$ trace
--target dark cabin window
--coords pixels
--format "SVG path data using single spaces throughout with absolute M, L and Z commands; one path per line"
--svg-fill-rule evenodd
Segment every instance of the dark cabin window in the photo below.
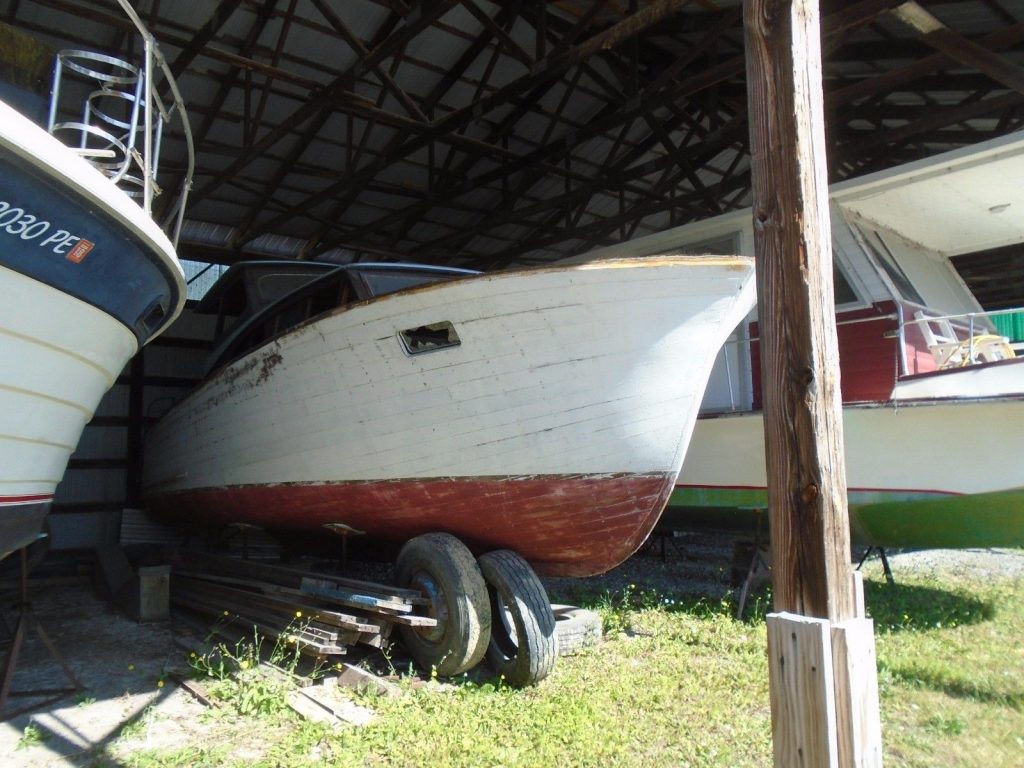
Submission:
M 838 263 L 833 257 L 833 281 L 835 305 L 840 306 L 847 304 L 857 303 L 859 299 L 846 277 Z
M 337 270 L 303 286 L 250 318 L 237 327 L 216 357 L 208 370 L 212 370 L 241 357 L 270 340 L 307 321 L 331 311 L 350 302 L 354 297 L 348 275 L 342 270 Z
M 902 298 L 921 305 L 925 305 L 925 300 L 915 288 L 879 233 L 873 231 L 874 238 L 880 247 L 876 247 L 869 237 L 864 240 L 873 256 Z

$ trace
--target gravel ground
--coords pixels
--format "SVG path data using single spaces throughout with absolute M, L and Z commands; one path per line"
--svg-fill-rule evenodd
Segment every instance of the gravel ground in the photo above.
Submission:
M 98 598 L 88 581 L 33 592 L 34 614 L 82 686 L 82 690 L 0 724 L 0 753 L 3 766 L 31 767 L 89 765 L 91 752 L 116 742 L 127 725 L 141 743 L 150 747 L 185 745 L 198 725 L 204 708 L 172 682 L 167 673 L 174 667 L 183 667 L 185 653 L 174 645 L 174 626 L 170 623 L 138 624 Z M 33 690 L 70 687 L 69 679 L 31 631 L 22 647 L 12 685 L 13 690 Z M 31 725 L 44 737 L 40 744 L 26 748 L 20 743 L 27 727 Z M 39 703 L 45 697 L 11 697 L 8 712 Z
M 660 543 L 650 544 L 634 557 L 606 574 L 586 579 L 544 579 L 548 590 L 557 595 L 572 594 L 584 585 L 588 592 L 619 592 L 631 584 L 637 590 L 679 591 L 716 600 L 731 598 L 745 576 L 751 561 L 750 539 L 730 533 L 693 533 L 678 535 L 667 543 L 665 559 L 660 558 Z M 989 548 L 957 550 L 888 550 L 887 555 L 895 580 L 908 573 L 941 577 L 945 574 L 988 580 L 1024 581 L 1024 549 Z M 882 563 L 877 554 L 872 554 L 861 567 L 866 576 L 880 578 L 884 575 Z M 865 550 L 861 548 L 854 552 L 853 565 L 857 564 Z M 742 553 L 736 550 L 737 543 L 747 543 Z M 764 580 L 771 575 L 762 570 Z
M 900 572 L 906 571 L 939 575 L 946 573 L 961 574 L 974 578 L 1015 580 L 1024 578 L 1024 549 L 993 549 L 986 549 L 901 551 L 891 554 L 887 557 L 898 581 Z

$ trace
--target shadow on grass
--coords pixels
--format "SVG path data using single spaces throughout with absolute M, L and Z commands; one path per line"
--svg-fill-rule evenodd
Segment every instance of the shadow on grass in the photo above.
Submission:
M 1018 711 L 1024 711 L 1024 691 L 995 691 L 967 680 L 957 678 L 937 670 L 926 669 L 918 665 L 910 665 L 890 666 L 880 662 L 880 667 L 887 672 L 893 680 L 912 686 L 921 687 L 956 698 L 1010 707 Z
M 960 592 L 919 585 L 885 584 L 865 582 L 865 600 L 869 616 L 874 619 L 877 632 L 881 633 L 949 628 L 958 626 L 979 624 L 993 619 L 996 612 L 995 601 L 980 598 Z
M 621 612 L 656 608 L 671 613 L 683 613 L 700 618 L 716 615 L 733 615 L 735 611 L 734 597 L 730 592 L 721 598 L 713 598 L 708 596 L 631 584 L 621 589 L 610 589 L 581 583 L 574 586 L 548 590 L 552 603 L 565 603 L 600 612 Z M 762 619 L 766 610 L 762 608 L 759 612 Z
M 931 630 L 978 624 L 992 619 L 996 611 L 996 602 L 960 592 L 918 585 L 865 582 L 865 598 L 868 614 L 874 620 L 877 633 Z M 715 615 L 736 615 L 736 592 L 728 592 L 720 599 L 674 591 L 630 586 L 617 590 L 601 589 L 584 583 L 552 592 L 552 601 L 572 604 L 593 610 L 639 610 L 656 607 L 671 613 L 684 613 L 700 618 Z M 762 584 L 749 594 L 743 621 L 750 623 L 764 622 L 765 615 L 773 610 L 771 584 Z

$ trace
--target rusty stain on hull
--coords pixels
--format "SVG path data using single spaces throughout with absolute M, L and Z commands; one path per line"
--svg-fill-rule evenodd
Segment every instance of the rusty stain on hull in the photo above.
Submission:
M 256 385 L 263 383 L 269 379 L 273 371 L 283 360 L 282 356 L 276 348 L 275 350 L 264 355 L 260 363 L 260 371 L 254 383 Z

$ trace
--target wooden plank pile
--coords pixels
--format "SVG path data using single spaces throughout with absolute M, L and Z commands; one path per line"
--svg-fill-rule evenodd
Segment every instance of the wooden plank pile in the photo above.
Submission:
M 421 614 L 429 601 L 418 591 L 251 561 L 220 557 L 185 550 L 172 567 L 171 600 L 174 605 L 216 618 L 231 617 L 232 626 L 253 626 L 262 635 L 272 638 L 286 637 L 295 642 L 304 653 L 322 658 L 345 654 L 348 647 L 358 643 L 380 648 L 388 638 L 394 625 L 435 626 L 437 620 Z

